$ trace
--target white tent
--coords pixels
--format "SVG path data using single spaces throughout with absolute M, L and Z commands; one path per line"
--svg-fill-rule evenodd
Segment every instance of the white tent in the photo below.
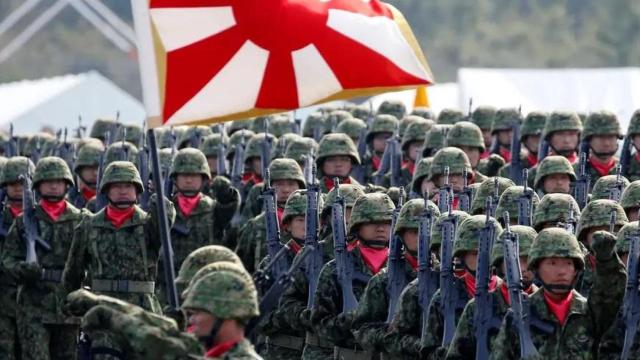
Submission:
M 83 125 L 90 127 L 94 120 L 101 117 L 114 118 L 119 110 L 121 123 L 142 123 L 145 118 L 144 108 L 139 101 L 97 72 L 92 71 L 86 73 L 36 80 L 29 80 L 0 84 L 0 128 L 7 129 L 10 123 L 14 123 L 14 130 L 18 133 L 30 133 L 37 132 L 44 126 L 58 129 L 66 127 L 72 129 L 78 126 L 78 116 L 82 117 Z

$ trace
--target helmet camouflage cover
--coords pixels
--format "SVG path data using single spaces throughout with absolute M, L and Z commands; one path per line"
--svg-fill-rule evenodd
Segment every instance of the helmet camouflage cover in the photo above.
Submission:
M 621 196 L 620 204 L 624 209 L 628 209 L 640 207 L 640 180 L 635 180 L 637 181 L 632 182 L 626 187 Z
M 345 208 L 352 208 L 358 198 L 365 195 L 364 187 L 356 184 L 340 184 L 339 187 L 340 194 L 343 198 L 345 203 Z M 322 211 L 322 217 L 326 217 L 330 213 L 331 207 L 336 200 L 337 192 L 334 187 L 327 195 L 325 199 L 324 204 Z
M 93 124 L 90 131 L 89 137 L 95 138 L 99 139 L 103 141 L 105 140 L 105 133 L 111 133 L 116 128 L 117 124 L 115 120 L 107 119 L 97 119 Z
M 463 221 L 471 216 L 466 212 L 458 210 L 453 211 L 444 213 L 437 217 L 431 229 L 431 238 L 430 249 L 435 250 L 441 246 L 442 242 L 442 233 L 441 228 L 442 224 L 447 218 L 449 214 L 453 215 L 456 219 L 456 223 L 458 227 Z
M 269 166 L 270 176 L 270 181 L 285 180 L 294 180 L 298 182 L 300 188 L 305 188 L 305 179 L 302 170 L 299 165 L 295 160 L 286 158 L 273 159 Z
M 141 126 L 134 124 L 122 124 L 118 129 L 115 137 L 114 142 L 119 141 L 126 140 L 124 141 L 130 142 L 137 145 L 140 141 L 143 130 Z M 124 136 L 126 132 L 126 137 Z
M 405 132 L 409 125 L 416 121 L 421 120 L 426 120 L 422 118 L 417 116 L 409 115 L 399 119 L 398 132 L 399 136 L 402 137 L 404 136 Z
M 136 146 L 128 142 L 119 141 L 111 144 L 106 150 L 104 157 L 103 166 L 107 166 L 111 163 L 115 161 L 128 161 L 137 164 L 138 160 L 138 150 Z
M 366 136 L 366 142 L 370 143 L 375 135 L 381 133 L 389 133 L 393 134 L 398 130 L 399 122 L 394 116 L 390 115 L 382 114 L 375 117 L 368 132 Z
M 575 112 L 558 111 L 552 112 L 545 123 L 543 132 L 543 136 L 547 141 L 553 132 L 572 130 L 580 132 L 583 130 L 582 123 L 579 116 Z
M 476 125 L 468 121 L 461 121 L 452 126 L 447 136 L 447 146 L 460 147 L 464 146 L 478 148 L 481 152 L 485 152 L 485 145 L 481 129 Z
M 377 114 L 385 114 L 394 116 L 396 119 L 400 119 L 404 117 L 406 113 L 406 106 L 401 101 L 391 100 L 387 100 L 382 102 L 378 109 Z
M 622 226 L 626 224 L 628 220 L 623 208 L 616 201 L 605 199 L 600 200 L 595 200 L 588 203 L 583 210 L 576 230 L 577 238 L 579 241 L 583 242 L 589 230 L 594 227 L 598 227 L 609 226 L 612 214 L 614 211 L 616 214 L 615 226 Z
M 431 166 L 433 162 L 433 156 L 428 158 L 422 158 L 418 163 L 415 168 L 411 185 L 412 187 L 412 191 L 417 194 L 421 194 L 421 185 L 424 178 L 429 178 Z
M 525 190 L 523 186 L 510 186 L 501 195 L 496 210 L 496 216 L 501 220 L 505 211 L 509 213 L 510 221 L 519 221 L 518 200 L 523 194 Z M 529 188 L 532 192 L 531 205 L 532 203 L 531 215 L 533 215 L 540 201 L 538 195 Z
M 204 153 L 198 149 L 192 148 L 183 148 L 177 152 L 173 161 L 171 170 L 169 176 L 174 177 L 180 174 L 199 174 L 208 179 L 211 177 L 209 165 Z
M 436 118 L 435 114 L 434 114 L 433 110 L 427 107 L 414 107 L 414 108 L 411 113 L 411 115 L 419 116 L 425 119 L 435 120 Z
M 477 251 L 479 246 L 479 242 L 482 237 L 482 231 L 485 226 L 486 219 L 486 215 L 472 215 L 464 220 L 459 226 L 456 232 L 453 249 L 453 256 L 460 258 L 468 251 Z M 496 219 L 490 216 L 490 222 L 494 227 L 496 236 L 499 236 L 502 231 L 502 227 Z
M 223 135 L 217 133 L 205 137 L 201 143 L 199 148 L 204 154 L 207 158 L 212 157 L 218 158 L 218 146 L 221 144 L 227 146 L 227 138 L 223 138 Z
M 396 222 L 394 232 L 399 235 L 403 230 L 410 229 L 418 229 L 419 225 L 420 217 L 424 209 L 424 200 L 419 198 L 410 200 L 403 205 L 401 209 Z M 437 206 L 432 201 L 428 201 L 427 205 L 433 217 L 436 218 L 440 216 L 440 212 Z
M 630 246 L 632 238 L 636 236 L 640 236 L 639 229 L 639 221 L 634 221 L 626 224 L 618 231 L 617 236 L 616 246 L 616 250 L 618 254 L 628 253 Z
M 278 138 L 285 134 L 292 132 L 293 127 L 293 123 L 286 114 L 274 117 L 269 124 L 269 132 Z
M 513 181 L 507 178 L 499 177 L 492 177 L 483 181 L 478 188 L 473 199 L 470 210 L 472 215 L 480 214 L 484 213 L 485 209 L 485 202 L 488 196 L 494 196 L 495 192 L 495 178 L 499 179 L 498 180 L 498 196 L 501 196 L 507 188 L 517 185 Z
M 447 135 L 452 127 L 452 125 L 435 124 L 437 125 L 432 126 L 426 135 L 424 144 L 423 145 L 423 157 L 427 157 L 432 156 L 439 150 L 444 147 L 445 147 Z
M 572 196 L 568 194 L 555 193 L 553 194 L 547 194 L 543 196 L 534 213 L 533 226 L 536 231 L 540 231 L 545 225 L 550 223 L 554 226 L 567 223 L 569 219 L 569 212 L 570 208 L 573 209 L 573 215 L 574 221 L 579 221 L 581 214 L 578 204 Z
M 321 139 L 318 148 L 318 152 L 316 161 L 318 165 L 318 170 L 321 171 L 323 161 L 328 157 L 335 156 L 350 156 L 353 164 L 360 164 L 360 158 L 355 145 L 350 137 L 345 134 L 337 133 L 324 135 Z
M 5 186 L 8 184 L 17 182 L 20 180 L 20 176 L 28 172 L 32 174 L 35 172 L 35 166 L 32 161 L 28 158 L 23 156 L 15 156 L 8 159 L 0 173 L 0 186 Z
M 485 130 L 491 130 L 492 122 L 493 124 L 493 119 L 497 110 L 491 106 L 479 106 L 472 112 L 471 121 L 477 125 L 480 129 Z
M 114 161 L 107 166 L 104 172 L 104 174 L 100 182 L 100 193 L 106 193 L 108 186 L 114 183 L 131 183 L 136 186 L 138 193 L 143 193 L 143 184 L 141 178 L 137 169 L 133 163 L 126 161 Z
M 35 170 L 33 177 L 33 187 L 36 188 L 40 182 L 50 180 L 63 180 L 70 186 L 74 186 L 74 180 L 70 170 L 66 162 L 59 157 L 49 156 L 40 159 L 37 164 Z
M 582 133 L 582 139 L 588 140 L 591 136 L 598 135 L 615 135 L 621 139 L 622 135 L 621 127 L 617 117 L 614 113 L 603 111 L 590 113 L 584 123 L 584 129 Z
M 251 138 L 248 142 L 245 149 L 244 160 L 245 164 L 249 159 L 256 157 L 261 157 L 262 151 L 262 144 L 265 139 L 269 139 L 272 143 L 272 149 L 276 144 L 277 138 L 270 134 L 258 133 L 251 137 Z
M 443 125 L 453 125 L 460 121 L 466 120 L 464 114 L 460 111 L 455 109 L 445 108 L 440 111 L 437 118 L 437 123 Z
M 82 167 L 97 167 L 104 152 L 104 146 L 100 143 L 92 142 L 88 142 L 78 150 L 77 158 L 74 164 L 74 172 L 78 175 Z
M 175 280 L 176 284 L 185 287 L 189 284 L 195 274 L 203 267 L 208 264 L 224 261 L 234 263 L 237 265 L 242 266 L 242 262 L 236 253 L 227 247 L 219 245 L 208 245 L 199 248 L 190 253 L 185 259 L 180 267 L 179 273 Z
M 228 142 L 227 155 L 226 155 L 228 160 L 231 160 L 233 157 L 236 149 L 236 145 L 241 144 L 244 140 L 245 147 L 251 139 L 256 134 L 252 131 L 244 129 L 242 129 L 233 133 L 229 138 Z
M 321 135 L 328 133 L 330 130 L 330 125 L 326 120 L 325 116 L 320 112 L 314 112 L 309 115 L 303 125 L 303 136 L 308 137 L 314 137 L 314 130 L 319 129 Z
M 514 225 L 510 227 L 510 231 L 514 234 L 518 236 L 519 254 L 520 257 L 527 257 L 531 247 L 538 233 L 532 228 L 528 226 Z M 500 236 L 494 244 L 492 248 L 491 260 L 492 266 L 500 266 L 500 265 L 504 258 L 504 251 L 502 238 Z M 501 235 L 505 235 L 504 231 Z
M 628 128 L 627 135 L 633 136 L 634 135 L 640 134 L 640 108 L 633 113 Z
M 356 118 L 349 118 L 351 119 L 346 119 L 338 124 L 336 128 L 336 132 L 343 133 L 347 134 L 350 138 L 355 139 L 359 139 L 362 133 L 367 127 L 366 123 L 360 119 Z
M 521 125 L 522 121 L 522 116 L 518 110 L 514 108 L 504 108 L 498 110 L 495 115 L 493 120 L 491 129 L 491 133 L 494 134 L 498 131 L 505 130 L 510 130 L 514 121 Z
M 541 135 L 543 131 L 546 121 L 548 117 L 548 114 L 543 112 L 537 111 L 533 111 L 528 113 L 523 122 L 521 126 L 520 133 L 520 140 L 523 141 L 526 136 L 535 135 Z
M 309 156 L 310 153 L 316 154 L 318 150 L 318 145 L 314 139 L 305 137 L 298 137 L 290 142 L 285 150 L 284 157 L 293 159 L 300 164 L 302 164 L 305 156 Z
M 592 190 L 591 195 L 590 201 L 601 199 L 609 199 L 612 190 L 617 184 L 617 175 L 607 175 L 599 178 L 594 185 Z M 620 180 L 622 185 L 622 192 L 628 187 L 630 183 L 624 176 L 620 176 Z
M 462 175 L 466 169 L 469 178 L 474 175 L 471 166 L 470 161 L 465 152 L 460 149 L 453 147 L 447 147 L 438 151 L 433 158 L 433 160 L 430 169 L 429 179 L 434 180 L 436 176 L 444 175 L 446 166 L 449 168 L 449 175 L 457 174 Z
M 353 206 L 350 219 L 348 226 L 348 233 L 353 234 L 357 232 L 360 225 L 368 223 L 387 222 L 391 222 L 392 218 L 392 213 L 395 208 L 394 203 L 388 195 L 383 193 L 369 193 L 358 198 Z
M 575 172 L 569 160 L 563 156 L 555 155 L 551 155 L 544 158 L 537 167 L 537 170 L 534 181 L 534 188 L 539 189 L 543 187 L 544 183 L 544 177 L 554 174 L 567 174 L 570 178 L 571 182 L 576 182 L 576 177 Z
M 574 235 L 561 228 L 547 228 L 539 232 L 529 251 L 528 264 L 529 269 L 534 271 L 537 270 L 539 264 L 543 259 L 552 257 L 567 258 L 573 259 L 577 266 L 577 270 L 584 270 L 584 255 L 576 238 Z
M 404 133 L 402 137 L 401 147 L 403 151 L 407 151 L 410 144 L 414 142 L 419 142 L 421 146 L 424 142 L 426 134 L 429 130 L 435 123 L 431 120 L 426 120 L 419 118 L 421 119 L 415 120 L 410 124 L 409 124 Z
M 207 136 L 212 135 L 213 133 L 210 127 L 201 125 L 196 126 L 190 126 L 185 129 L 187 130 L 178 135 L 178 148 L 182 148 L 186 147 L 191 146 L 190 141 L 191 143 L 192 138 L 199 138 L 200 142 Z M 201 143 L 197 143 L 195 147 L 197 148 Z

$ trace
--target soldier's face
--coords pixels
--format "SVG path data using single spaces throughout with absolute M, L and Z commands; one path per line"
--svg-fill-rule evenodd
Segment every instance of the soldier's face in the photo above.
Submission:
M 379 153 L 384 152 L 386 145 L 386 141 L 393 135 L 390 133 L 377 133 L 373 138 L 372 144 L 374 151 L 379 152 Z
M 192 326 L 193 332 L 197 337 L 204 337 L 210 335 L 215 319 L 213 315 L 205 311 L 194 310 L 190 311 L 189 324 Z
M 409 145 L 408 150 L 408 155 L 411 161 L 415 162 L 418 156 L 419 152 L 423 151 L 422 150 L 422 142 L 413 142 Z
M 462 190 L 464 186 L 464 179 L 462 175 L 460 174 L 450 174 L 449 177 L 449 182 L 452 187 L 454 192 L 456 193 L 462 191 Z M 434 180 L 435 180 L 435 184 L 437 188 L 440 188 L 444 186 L 446 180 L 444 176 L 436 176 Z
M 540 261 L 538 268 L 538 275 L 543 282 L 547 284 L 558 285 L 564 285 L 568 286 L 572 284 L 577 273 L 573 259 L 553 257 L 551 258 L 546 258 Z M 553 290 L 556 292 L 562 292 L 559 290 Z M 570 290 L 566 290 L 564 293 L 568 292 Z
M 94 188 L 97 181 L 98 171 L 98 166 L 84 166 L 80 171 L 80 175 L 81 179 L 80 180 L 84 183 Z
M 217 168 L 218 158 L 216 157 L 207 157 L 207 161 L 210 169 L 212 180 L 217 174 Z
M 298 239 L 304 239 L 305 235 L 305 216 L 294 216 L 289 222 L 289 223 L 285 225 L 287 229 L 290 233 L 293 238 Z
M 323 173 L 329 176 L 347 177 L 351 173 L 352 167 L 352 159 L 348 156 L 331 156 L 327 157 L 323 163 L 322 168 Z
M 532 283 L 534 279 L 534 275 L 532 271 L 528 270 L 528 260 L 527 256 L 520 256 L 519 259 L 520 268 L 522 273 L 522 279 L 525 284 L 530 284 Z M 505 274 L 507 273 L 506 267 L 506 263 L 503 261 L 501 267 L 502 265 L 502 273 Z
M 407 229 L 403 232 L 402 236 L 402 240 L 406 249 L 413 252 L 417 251 L 418 247 L 418 230 L 416 229 Z
M 576 150 L 579 140 L 579 132 L 576 130 L 563 130 L 559 131 L 553 132 L 550 138 L 549 143 L 552 148 L 559 152 L 557 155 L 568 155 L 572 152 Z
M 475 169 L 478 165 L 480 158 L 480 149 L 476 147 L 463 146 L 459 146 L 459 147 L 468 157 L 471 163 L 472 168 Z
M 250 160 L 250 167 L 252 171 L 256 174 L 262 174 L 262 168 L 261 159 L 258 157 L 256 157 Z
M 278 204 L 284 204 L 289 197 L 291 193 L 292 193 L 300 188 L 300 186 L 298 182 L 294 180 L 286 179 L 281 180 L 276 180 L 272 181 L 272 185 L 276 192 L 276 197 Z
M 618 145 L 617 140 L 618 140 L 616 135 L 593 135 L 590 140 L 590 145 L 594 153 L 599 154 L 606 154 L 606 157 L 611 157 L 617 151 Z
M 508 147 L 511 144 L 512 130 L 510 129 L 506 130 L 500 130 L 496 132 L 498 142 L 500 145 Z
M 540 135 L 529 135 L 525 137 L 524 142 L 525 147 L 531 151 L 535 153 L 537 153 L 539 145 L 540 139 Z
M 630 208 L 626 209 L 627 219 L 628 217 L 629 222 L 631 222 L 639 220 L 639 208 L 637 207 L 632 207 L 634 208 Z
M 6 190 L 7 194 L 10 199 L 16 199 L 20 201 L 22 200 L 22 197 L 23 187 L 21 182 L 13 182 L 6 185 Z
M 570 191 L 571 180 L 568 174 L 551 174 L 544 177 L 543 183 L 543 187 L 545 194 L 556 193 L 563 193 L 568 194 Z
M 391 226 L 390 222 L 379 222 L 377 223 L 367 223 L 360 225 L 358 232 L 358 237 L 363 240 L 367 241 L 368 240 L 384 241 L 388 242 L 390 233 Z
M 114 183 L 109 186 L 107 194 L 108 195 L 108 199 L 115 203 L 122 202 L 129 202 L 136 201 L 137 197 L 137 194 L 135 185 L 131 183 Z
M 201 174 L 178 174 L 176 177 L 176 182 L 175 184 L 179 190 L 184 191 L 200 191 L 203 185 L 203 178 Z
M 438 189 L 434 183 L 425 177 L 422 181 L 421 186 L 421 193 L 424 194 L 427 192 L 432 195 L 434 195 Z
M 47 196 L 62 196 L 66 191 L 67 184 L 64 180 L 58 179 L 60 180 L 51 180 L 43 181 L 39 184 L 38 189 L 41 194 Z
M 482 129 L 483 142 L 484 140 L 485 147 L 489 148 L 492 142 L 492 137 L 491 130 L 489 129 L 484 129 L 483 131 Z
M 475 271 L 477 268 L 477 262 L 478 256 L 477 251 L 467 251 L 462 258 L 462 260 L 466 266 L 467 267 L 472 271 Z

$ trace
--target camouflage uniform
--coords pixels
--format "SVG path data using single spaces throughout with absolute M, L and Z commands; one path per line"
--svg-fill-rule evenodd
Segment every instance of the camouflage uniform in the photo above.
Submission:
M 470 121 L 477 125 L 483 132 L 490 132 L 492 123 L 496 112 L 496 108 L 489 106 L 478 106 L 472 113 Z M 488 150 L 481 155 L 481 158 L 485 158 L 489 156 Z M 485 142 L 485 148 L 489 148 L 491 144 L 489 141 L 489 143 Z
M 476 339 L 475 334 L 474 319 L 477 307 L 475 299 L 471 299 L 466 306 L 458 323 L 454 337 L 447 351 L 446 360 L 463 359 L 470 359 L 476 357 Z M 502 292 L 502 288 L 507 286 L 507 282 L 501 282 L 491 294 L 492 314 L 493 322 L 492 320 L 488 331 L 489 353 L 493 345 L 493 341 L 497 335 L 499 330 L 499 326 L 504 316 L 510 308 L 510 304 Z M 511 227 L 511 231 L 518 236 L 519 252 L 519 257 L 526 257 L 537 234 L 531 227 L 516 225 Z M 491 257 L 491 264 L 493 267 L 500 268 L 504 259 L 503 246 L 503 240 L 499 237 L 493 245 Z
M 385 100 L 379 105 L 377 112 L 379 114 L 385 114 L 394 116 L 397 119 L 402 119 L 406 114 L 406 106 L 401 101 L 393 100 Z
M 640 135 L 640 108 L 633 113 L 630 121 L 626 135 L 626 136 L 630 137 L 633 143 L 633 139 L 636 135 Z M 629 168 L 626 174 L 623 174 L 631 181 L 640 180 L 640 162 L 637 155 L 630 158 Z M 639 152 L 636 148 L 636 154 Z M 631 146 L 635 148 L 635 144 Z M 627 151 L 624 148 L 623 151 Z
M 570 209 L 573 209 L 573 219 L 574 223 L 571 225 L 575 228 L 581 216 L 581 212 L 577 203 L 571 195 L 567 194 L 547 194 L 542 197 L 534 213 L 533 224 L 534 229 L 539 232 L 544 228 L 549 226 L 554 227 L 564 227 L 568 222 Z
M 585 257 L 585 268 L 581 279 L 576 288 L 583 296 L 587 297 L 594 283 L 595 269 L 595 262 L 591 247 L 589 245 L 586 238 L 589 231 L 595 227 L 604 227 L 609 228 L 612 213 L 616 212 L 616 217 L 614 229 L 614 236 L 616 231 L 628 222 L 626 215 L 622 207 L 615 201 L 606 199 L 591 201 L 582 211 L 576 231 L 576 239 L 590 252 Z
M 211 128 L 207 126 L 200 125 L 198 126 L 191 126 L 187 127 L 185 131 L 180 133 L 177 139 L 177 146 L 179 150 L 186 147 L 198 148 L 205 137 L 213 134 Z
M 477 148 L 481 154 L 485 151 L 485 146 L 480 128 L 476 125 L 467 121 L 460 121 L 452 127 L 447 136 L 447 146 L 458 147 L 458 148 L 467 147 Z M 488 178 L 477 170 L 478 163 L 473 170 L 474 174 L 474 181 L 479 183 Z
M 425 140 L 423 146 L 423 150 L 422 154 L 423 158 L 431 157 L 434 156 L 437 151 L 446 146 L 446 140 L 448 132 L 451 130 L 452 126 L 450 125 L 446 125 L 436 124 L 430 128 L 426 135 Z
M 544 177 L 555 174 L 567 174 L 573 184 L 576 180 L 575 172 L 570 162 L 563 156 L 555 155 L 551 155 L 546 157 L 537 165 L 535 174 L 532 185 L 541 195 L 545 195 L 544 188 Z M 531 175 L 529 178 L 532 179 Z
M 387 352 L 396 357 L 402 357 L 406 359 L 419 359 L 421 335 L 422 328 L 421 317 L 416 315 L 422 313 L 417 292 L 418 288 L 418 283 L 417 279 L 407 285 L 401 294 L 399 299 L 394 318 L 389 327 L 389 331 L 385 338 L 385 348 Z M 442 222 L 450 213 L 445 213 L 438 217 L 431 230 L 431 246 L 432 258 L 435 258 L 439 252 L 442 240 L 441 227 Z M 458 211 L 453 211 L 451 214 L 457 218 L 456 224 L 460 224 L 469 216 L 466 212 Z M 434 267 L 438 272 L 439 264 L 436 258 L 434 263 Z
M 489 178 L 481 183 L 476 192 L 472 202 L 470 212 L 472 215 L 483 214 L 485 213 L 485 202 L 488 196 L 492 196 L 493 197 L 495 193 L 495 178 Z M 497 177 L 498 181 L 498 196 L 502 195 L 503 192 L 508 188 L 516 185 L 513 181 L 507 178 Z M 494 199 L 495 204 L 496 199 Z
M 543 130 L 549 114 L 542 112 L 535 111 L 527 114 L 520 127 L 520 140 L 522 148 L 520 154 L 518 154 L 521 168 L 524 169 L 530 169 L 537 165 L 537 160 L 538 148 L 530 149 L 525 145 L 526 138 L 529 136 L 541 136 Z M 499 175 L 503 177 L 509 177 L 511 165 L 510 162 L 500 169 Z
M 388 268 L 384 268 L 370 279 L 359 302 L 352 325 L 352 331 L 356 340 L 365 350 L 376 353 L 385 351 L 384 337 L 388 331 L 386 321 L 389 311 L 395 314 L 395 309 L 389 309 L 389 293 L 387 288 L 389 283 Z M 405 230 L 410 229 L 417 230 L 419 226 L 419 218 L 424 209 L 424 199 L 413 199 L 404 204 L 398 216 L 394 232 L 401 239 Z M 404 257 L 397 260 L 404 262 L 404 272 L 405 284 L 416 278 L 416 271 L 409 262 L 408 257 L 416 259 L 417 254 L 404 247 Z M 428 206 L 434 217 L 438 217 L 440 213 L 436 205 L 429 201 Z M 390 357 L 385 353 L 385 358 Z
M 2 261 L 5 271 L 17 280 L 19 285 L 17 300 L 17 323 L 23 359 L 75 359 L 75 344 L 78 328 L 78 322 L 64 315 L 61 310 L 62 301 L 67 294 L 61 284 L 62 274 L 69 251 L 75 228 L 86 214 L 66 201 L 64 209 L 55 220 L 45 211 L 42 203 L 35 205 L 35 219 L 40 237 L 51 246 L 51 251 L 46 251 L 36 244 L 37 263 L 25 262 L 27 252 L 25 244 L 27 244 L 23 215 L 18 216 L 9 231 L 4 248 Z M 67 165 L 62 159 L 54 157 L 44 157 L 38 162 L 33 179 L 33 188 L 35 192 L 43 181 L 56 180 L 64 180 L 68 187 L 73 185 L 73 178 Z
M 460 121 L 464 121 L 466 117 L 464 115 L 461 111 L 454 109 L 448 108 L 444 108 L 446 109 L 442 109 L 438 115 L 436 123 L 446 125 L 453 125 Z
M 430 179 L 430 171 L 431 165 L 433 161 L 433 156 L 428 158 L 422 158 L 417 164 L 413 176 L 411 183 L 408 184 L 407 192 L 409 192 L 411 197 L 419 196 L 421 193 L 421 187 L 422 183 L 425 178 Z
M 519 218 L 519 211 L 518 200 L 524 193 L 526 189 L 522 186 L 512 186 L 503 191 L 496 208 L 496 215 L 503 226 L 505 225 L 503 221 L 503 215 L 505 211 L 509 213 L 510 221 L 514 224 L 521 222 Z M 536 193 L 532 194 L 530 213 L 531 213 L 531 222 L 533 222 L 533 216 L 540 200 Z
M 628 185 L 622 194 L 620 201 L 620 204 L 626 212 L 628 217 L 630 217 L 630 211 L 640 208 L 640 181 L 636 180 Z
M 620 176 L 620 183 L 618 184 L 618 180 L 616 175 L 607 175 L 599 178 L 596 182 L 593 187 L 589 201 L 601 199 L 611 199 L 611 192 L 615 187 L 619 185 L 621 188 L 620 194 L 630 185 L 629 180 L 622 176 Z M 617 201 L 618 199 L 614 199 Z
M 81 192 L 82 196 L 77 198 L 77 201 L 73 205 L 78 208 L 84 208 L 90 199 L 91 200 L 94 196 L 90 196 L 92 191 L 96 191 L 96 183 L 89 183 L 81 178 L 81 173 L 84 167 L 99 167 L 101 157 L 105 150 L 103 144 L 88 143 L 78 150 L 76 160 L 73 167 L 73 171 L 80 181 L 82 181 L 82 184 L 77 184 Z M 88 187 L 90 191 L 82 191 L 83 186 Z
M 337 133 L 335 134 L 328 134 L 323 137 L 318 146 L 318 152 L 316 160 L 318 176 L 320 177 L 320 188 L 322 193 L 328 193 L 330 190 L 326 183 L 332 184 L 334 174 L 324 174 L 322 170 L 324 161 L 329 157 L 336 156 L 348 156 L 351 158 L 353 167 L 361 164 L 360 158 L 354 143 L 347 135 Z M 361 185 L 352 177 L 350 176 L 346 179 L 341 179 L 340 183 L 348 183 L 356 185 Z
M 372 182 L 373 174 L 378 171 L 379 166 L 382 160 L 383 153 L 375 151 L 372 146 L 373 139 L 376 135 L 385 133 L 390 134 L 394 134 L 397 132 L 399 124 L 397 118 L 391 115 L 380 114 L 375 117 L 367 134 L 365 139 L 368 146 L 368 152 L 366 157 L 362 161 L 362 165 L 365 170 L 365 182 Z
M 311 324 L 317 337 L 336 347 L 331 349 L 323 349 L 324 359 L 332 353 L 339 359 L 345 358 L 350 359 L 355 356 L 367 358 L 371 355 L 360 348 L 351 332 L 355 312 L 342 313 L 342 295 L 336 272 L 336 261 L 332 260 L 323 266 L 320 274 L 311 316 Z M 372 193 L 361 197 L 357 200 L 353 208 L 347 231 L 352 236 L 357 236 L 358 229 L 361 225 L 374 222 L 390 222 L 394 205 L 388 195 L 379 193 Z M 366 264 L 360 249 L 361 246 L 367 246 L 364 240 L 360 239 L 361 244 L 352 250 L 353 258 L 353 291 L 357 299 L 361 299 L 364 293 L 366 282 L 375 274 Z M 319 358 L 319 354 L 310 355 L 305 348 L 302 358 Z
M 16 276 L 2 267 L 0 270 L 0 285 L 2 290 L 0 293 L 0 358 L 12 360 L 20 358 L 20 345 L 18 341 L 18 332 L 16 323 L 18 280 Z M 20 156 L 14 156 L 5 162 L 0 173 L 0 186 L 4 188 L 7 184 L 19 181 L 19 177 L 28 167 L 31 174 L 35 169 L 34 165 L 28 158 Z M 0 250 L 0 254 L 4 254 L 7 247 L 7 234 L 14 221 L 14 216 L 10 210 L 10 202 L 6 201 L 3 209 L 2 218 L 2 228 L 4 235 L 0 236 L 1 245 Z
M 594 286 L 588 300 L 581 296 L 577 291 L 573 290 L 569 311 L 564 324 L 561 325 L 556 317 L 549 309 L 544 298 L 544 286 L 529 297 L 531 313 L 530 324 L 539 323 L 546 324 L 547 330 L 542 327 L 530 325 L 531 339 L 541 358 L 566 359 L 595 359 L 598 340 L 610 325 L 621 302 L 625 280 L 624 266 L 614 252 L 615 237 L 605 232 L 597 232 L 594 237 L 594 248 L 596 252 L 597 269 Z M 539 233 L 529 253 L 529 268 L 535 272 L 541 259 L 552 257 L 572 258 L 578 270 L 584 267 L 582 252 L 574 236 L 561 229 L 546 229 Z M 520 343 L 517 331 L 513 325 L 511 311 L 504 318 L 498 335 L 494 342 L 491 359 L 518 359 L 520 354 Z
M 401 147 L 403 154 L 403 158 L 406 159 L 403 163 L 401 172 L 402 178 L 402 184 L 409 184 L 415 171 L 415 163 L 410 159 L 408 154 L 409 148 L 413 143 L 423 144 L 427 133 L 434 124 L 431 120 L 416 120 L 408 126 L 402 138 Z M 420 154 L 419 152 L 416 161 L 420 161 Z

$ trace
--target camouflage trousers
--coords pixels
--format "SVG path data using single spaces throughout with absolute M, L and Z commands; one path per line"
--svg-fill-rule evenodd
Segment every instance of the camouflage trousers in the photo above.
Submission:
M 323 340 L 318 338 L 315 334 L 307 333 L 306 339 L 306 343 L 303 350 L 302 359 L 307 360 L 333 359 L 333 344 L 325 342 L 322 347 L 317 342 L 324 342 Z
M 122 351 L 118 341 L 113 337 L 115 336 L 107 332 L 99 331 L 95 332 L 92 332 L 92 335 L 90 339 L 91 345 L 91 350 L 94 355 L 93 360 L 119 360 L 124 358 L 119 355 L 123 356 L 121 351 Z M 118 354 L 119 356 L 114 356 L 109 354 Z
M 274 335 L 265 339 L 267 339 L 263 345 L 260 354 L 265 360 L 299 360 L 302 356 L 302 349 L 304 345 L 304 339 L 305 338 L 285 335 Z
M 4 315 L 0 315 L 0 359 L 15 360 L 20 358 L 20 351 L 16 321 L 15 317 L 12 317 Z
M 19 321 L 18 326 L 19 338 L 22 351 L 22 360 L 29 360 L 70 359 L 72 360 L 76 358 L 76 344 L 79 328 L 77 325 L 69 324 L 46 324 L 35 322 L 31 323 Z

